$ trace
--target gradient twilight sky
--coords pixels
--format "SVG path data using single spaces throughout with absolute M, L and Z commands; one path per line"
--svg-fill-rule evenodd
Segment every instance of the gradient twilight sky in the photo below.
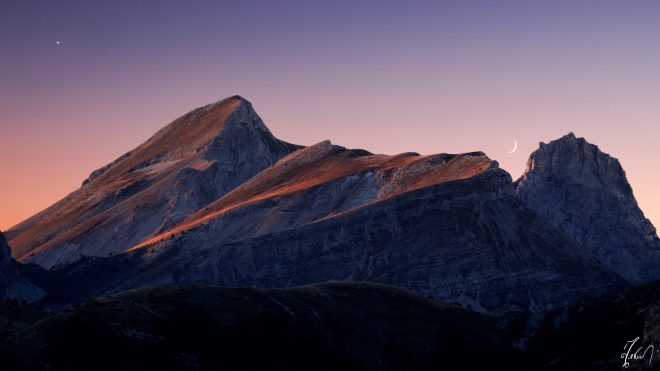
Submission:
M 572 130 L 621 160 L 643 211 L 656 225 L 660 225 L 660 185 L 658 136 L 660 123 L 660 1 L 559 0 L 351 1 L 220 1 L 116 1 L 0 0 L 0 229 L 6 229 L 75 190 L 89 173 L 149 138 L 155 131 L 191 109 L 237 93 L 249 99 L 276 137 L 307 146 L 328 138 L 340 145 L 391 154 L 413 150 L 424 154 L 483 150 L 516 178 L 522 173 L 528 157 L 541 141 L 548 142 Z M 514 138 L 521 144 L 518 152 L 508 156 Z

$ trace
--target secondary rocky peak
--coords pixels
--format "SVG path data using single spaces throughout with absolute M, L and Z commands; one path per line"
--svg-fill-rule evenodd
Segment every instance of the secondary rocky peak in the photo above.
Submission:
M 324 157 L 330 155 L 333 151 L 333 146 L 330 140 L 326 140 L 315 144 L 296 151 L 285 157 L 278 163 L 278 166 L 288 166 L 286 167 L 300 166 L 303 164 L 309 164 L 319 160 Z
M 601 151 L 598 146 L 588 142 L 583 138 L 576 137 L 572 132 L 548 144 L 541 143 L 540 148 L 532 153 L 528 161 L 526 175 L 531 173 L 562 180 L 570 184 L 576 182 L 583 185 L 601 188 L 605 188 L 621 197 L 632 198 L 632 190 L 626 178 L 625 172 L 617 159 Z
M 571 133 L 547 144 L 541 143 L 539 149 L 532 153 L 528 161 L 527 169 L 517 183 L 517 194 L 529 208 L 547 218 L 550 223 L 562 230 L 575 241 L 593 251 L 609 267 L 631 281 L 643 281 L 658 275 L 651 266 L 659 246 L 655 229 L 639 208 L 624 170 L 617 159 L 601 151 L 597 146 Z

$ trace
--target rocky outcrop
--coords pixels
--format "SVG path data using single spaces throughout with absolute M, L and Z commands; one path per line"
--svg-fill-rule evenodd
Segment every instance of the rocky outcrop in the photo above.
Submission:
M 11 256 L 11 251 L 7 243 L 4 235 L 0 232 L 0 300 L 11 299 L 16 299 L 25 301 L 29 303 L 34 302 L 44 297 L 46 292 L 32 283 L 26 278 L 22 276 L 21 267 Z
M 625 174 L 618 160 L 600 151 L 598 147 L 571 133 L 548 144 L 541 143 L 540 148 L 531 154 L 525 172 L 517 182 L 516 193 L 528 208 L 536 212 L 578 244 L 592 251 L 604 265 L 620 274 L 631 282 L 646 281 L 660 277 L 660 245 L 655 229 L 639 208 Z
M 24 262 L 33 262 L 48 268 L 68 263 L 85 256 L 107 256 L 120 253 L 154 235 L 169 229 L 199 209 L 222 196 L 299 147 L 277 140 L 270 132 L 248 102 L 241 97 L 235 96 L 195 110 L 183 116 L 161 130 L 146 142 L 108 165 L 92 173 L 82 187 L 51 207 L 20 224 L 9 232 L 14 256 Z

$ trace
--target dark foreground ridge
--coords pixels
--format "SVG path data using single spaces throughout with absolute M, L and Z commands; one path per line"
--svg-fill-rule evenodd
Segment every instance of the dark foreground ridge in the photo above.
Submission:
M 47 294 L 44 290 L 33 283 L 29 277 L 41 273 L 46 273 L 40 268 L 33 265 L 23 265 L 16 262 L 11 256 L 11 251 L 8 245 L 4 234 L 0 232 L 0 301 L 7 299 L 12 299 L 32 303 L 40 300 Z
M 402 290 L 381 285 L 328 283 L 289 289 L 233 289 L 194 285 L 153 287 L 135 290 L 92 301 L 74 310 L 52 316 L 16 334 L 2 348 L 1 369 L 138 370 L 364 370 L 463 368 L 483 369 L 496 360 L 515 367 L 520 361 L 508 335 L 497 327 L 497 319 L 451 305 L 445 304 Z
M 17 370 L 217 370 L 446 370 L 614 370 L 622 368 L 624 345 L 638 337 L 636 347 L 654 348 L 643 360 L 629 360 L 629 369 L 651 370 L 660 365 L 660 328 L 656 315 L 660 309 L 660 283 L 656 282 L 599 299 L 592 299 L 548 314 L 539 330 L 523 342 L 521 322 L 514 318 L 504 319 L 481 314 L 392 287 L 371 284 L 327 283 L 288 289 L 238 289 L 193 285 L 160 286 L 135 290 L 91 301 L 75 309 L 51 316 L 16 333 L 0 346 L 0 369 Z M 0 311 L 0 321 L 7 312 L 26 321 L 40 319 L 39 313 L 29 308 L 21 309 L 12 304 Z

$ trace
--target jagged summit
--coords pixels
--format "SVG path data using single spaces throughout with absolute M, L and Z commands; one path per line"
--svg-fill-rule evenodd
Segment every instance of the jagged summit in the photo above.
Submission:
M 575 132 L 569 132 L 563 136 L 553 141 L 553 142 L 560 141 L 574 141 L 578 139 L 578 137 L 573 133 Z M 581 137 L 579 138 L 584 140 L 584 138 Z M 541 142 L 543 146 L 545 143 Z
M 624 170 L 617 159 L 601 151 L 597 146 L 571 133 L 538 148 L 529 158 L 526 171 L 517 182 L 517 193 L 527 206 L 543 216 L 577 242 L 593 251 L 609 267 L 631 281 L 647 280 L 658 275 L 650 267 L 640 268 L 655 259 L 659 245 L 655 229 L 639 208 Z
M 526 171 L 522 179 L 528 174 L 543 174 L 543 176 L 561 179 L 569 183 L 577 182 L 581 184 L 596 187 L 604 187 L 622 197 L 630 198 L 634 201 L 631 188 L 626 178 L 625 172 L 617 159 L 601 151 L 598 146 L 587 142 L 585 138 L 578 138 L 572 132 L 548 144 L 541 143 L 539 149 L 532 153 L 529 158 Z

